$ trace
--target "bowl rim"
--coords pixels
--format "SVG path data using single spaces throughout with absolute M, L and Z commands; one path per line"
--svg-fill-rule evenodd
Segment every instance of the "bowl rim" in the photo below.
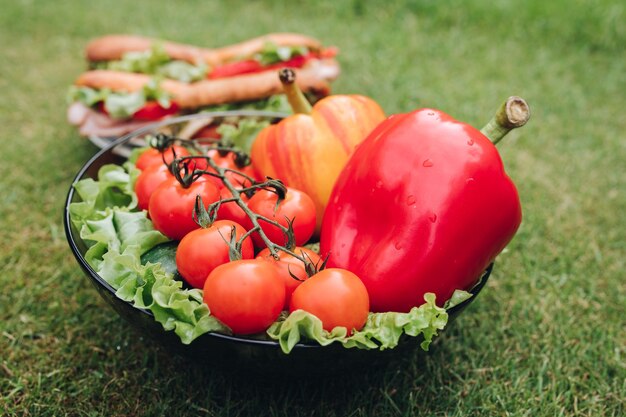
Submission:
M 65 201 L 63 219 L 65 235 L 74 256 L 82 268 L 101 286 L 109 292 L 120 302 L 126 303 L 139 312 L 154 319 L 154 314 L 149 310 L 137 307 L 132 302 L 124 300 L 116 296 L 116 290 L 97 273 L 86 260 L 80 250 L 73 233 L 69 207 L 76 195 L 75 188 L 76 183 L 82 179 L 94 163 L 106 153 L 113 153 L 113 148 L 123 144 L 133 138 L 147 133 L 161 127 L 202 118 L 251 117 L 284 118 L 289 114 L 277 112 L 250 110 L 230 110 L 214 112 L 206 112 L 168 118 L 145 126 L 124 135 L 113 141 L 107 146 L 95 153 L 80 169 L 74 177 L 69 188 Z M 231 342 L 276 348 L 280 347 L 279 342 L 274 340 L 265 340 L 225 334 L 216 332 L 209 332 L 202 335 Z M 494 266 L 492 261 L 481 275 L 476 285 L 467 291 L 473 296 L 447 310 L 448 315 L 452 315 L 461 311 L 473 301 L 486 283 Z M 293 349 L 315 349 L 327 347 L 316 343 L 310 343 L 299 341 Z

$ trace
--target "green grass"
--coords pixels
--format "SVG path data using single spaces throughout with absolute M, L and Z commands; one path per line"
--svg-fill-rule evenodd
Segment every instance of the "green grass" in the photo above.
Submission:
M 211 2 L 206 1 L 54 2 L 9 1 L 0 12 L 0 262 L 0 415 L 16 416 L 273 415 L 280 416 L 620 416 L 626 414 L 626 122 L 626 7 L 620 1 L 427 1 Z M 232 378 L 176 358 L 142 338 L 101 300 L 77 266 L 65 241 L 61 221 L 63 201 L 74 174 L 96 149 L 65 123 L 65 90 L 84 67 L 81 50 L 89 38 L 112 32 L 129 32 L 206 45 L 225 44 L 270 31 L 303 31 L 340 47 L 343 72 L 334 91 L 363 93 L 377 99 L 389 114 L 421 107 L 435 107 L 480 127 L 505 97 L 516 94 L 527 98 L 534 112 L 530 123 L 499 145 L 507 170 L 519 187 L 525 215 L 519 234 L 497 261 L 494 275 L 478 300 L 455 322 L 427 356 L 410 355 L 388 369 L 367 369 L 317 382 L 304 375 L 294 381 Z

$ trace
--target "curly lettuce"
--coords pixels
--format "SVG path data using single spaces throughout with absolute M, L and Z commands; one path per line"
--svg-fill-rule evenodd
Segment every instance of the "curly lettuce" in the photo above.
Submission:
M 152 44 L 150 49 L 143 51 L 133 51 L 125 53 L 119 60 L 106 61 L 93 64 L 94 68 L 128 72 L 141 73 L 150 75 L 154 75 L 176 80 L 187 83 L 198 81 L 206 78 L 209 67 L 204 63 L 200 62 L 193 64 L 185 61 L 172 59 L 166 51 L 164 46 L 157 42 Z
M 157 263 L 141 264 L 141 256 L 157 245 L 169 241 L 167 237 L 155 230 L 145 211 L 137 211 L 133 184 L 139 172 L 131 163 L 123 166 L 105 165 L 99 171 L 97 180 L 85 179 L 75 184 L 74 188 L 83 201 L 70 204 L 70 216 L 81 237 L 89 247 L 84 256 L 86 260 L 103 279 L 116 290 L 116 296 L 138 308 L 149 310 L 165 330 L 173 330 L 186 345 L 201 335 L 211 331 L 229 332 L 227 328 L 211 315 L 207 306 L 202 302 L 202 290 L 184 289 L 181 281 L 176 280 Z
M 285 95 L 283 94 L 276 94 L 267 98 L 250 101 L 226 103 L 218 105 L 206 106 L 202 108 L 202 111 L 220 112 L 221 111 L 253 110 L 273 112 L 288 114 L 292 114 L 292 110 Z
M 127 119 L 131 117 L 149 101 L 157 101 L 161 107 L 168 108 L 171 106 L 170 95 L 160 87 L 158 79 L 151 79 L 144 87 L 137 91 L 131 93 L 123 92 L 115 92 L 107 88 L 103 89 L 95 89 L 83 86 L 71 86 L 68 93 L 68 102 L 79 102 L 89 107 L 93 107 L 102 104 L 111 118 L 118 119 Z
M 304 46 L 282 46 L 272 42 L 266 42 L 261 50 L 253 56 L 253 59 L 265 66 L 277 63 L 289 61 L 290 59 L 308 54 L 309 50 Z
M 446 326 L 448 319 L 447 308 L 451 308 L 453 304 L 447 304 L 446 308 L 438 307 L 435 303 L 435 295 L 427 292 L 424 296 L 425 303 L 418 307 L 414 307 L 407 313 L 390 312 L 380 313 L 370 313 L 364 327 L 360 330 L 349 334 L 346 328 L 338 327 L 329 332 L 323 329 L 321 320 L 306 311 L 296 310 L 287 316 L 283 316 L 266 331 L 269 337 L 277 341 L 283 351 L 287 353 L 291 351 L 297 343 L 304 341 L 314 341 L 324 346 L 334 342 L 341 343 L 345 348 L 378 349 L 383 350 L 396 347 L 403 335 L 415 337 L 421 336 L 423 339 L 420 345 L 422 349 L 427 351 L 434 337 Z M 464 291 L 458 291 L 455 297 L 455 302 L 461 302 L 472 295 Z
M 138 211 L 133 186 L 139 171 L 128 161 L 124 166 L 106 165 L 100 169 L 97 180 L 84 179 L 73 185 L 82 201 L 70 204 L 70 215 L 74 225 L 89 248 L 85 254 L 85 259 L 103 279 L 113 287 L 120 299 L 132 303 L 135 307 L 151 311 L 165 330 L 173 331 L 179 336 L 182 343 L 188 344 L 201 335 L 210 332 L 231 332 L 228 328 L 211 315 L 208 307 L 203 302 L 202 289 L 187 289 L 158 263 L 149 262 L 142 264 L 141 257 L 156 246 L 169 240 L 154 228 L 144 211 Z M 427 350 L 434 337 L 445 327 L 448 321 L 447 310 L 471 297 L 470 292 L 456 291 L 451 299 L 442 308 L 436 305 L 435 294 L 425 293 L 423 304 L 412 309 L 406 313 L 388 312 L 382 313 L 370 313 L 364 328 L 351 333 L 345 328 L 338 327 L 329 332 L 323 329 L 321 321 L 313 315 L 301 310 L 283 314 L 267 331 L 265 337 L 277 341 L 283 352 L 288 353 L 299 343 L 315 343 L 325 346 L 336 342 L 347 348 L 374 349 L 392 349 L 406 336 L 420 338 L 422 349 Z

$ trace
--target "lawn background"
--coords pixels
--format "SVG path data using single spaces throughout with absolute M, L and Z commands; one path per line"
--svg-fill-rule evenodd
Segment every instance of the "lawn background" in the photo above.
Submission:
M 621 1 L 392 1 L 144 1 L 8 1 L 0 8 L 0 376 L 0 415 L 17 416 L 269 415 L 284 416 L 484 416 L 620 416 L 626 414 L 626 290 L 624 264 L 626 249 L 626 6 Z M 515 94 L 526 98 L 534 111 L 529 125 L 509 136 L 499 147 L 508 172 L 519 187 L 525 218 L 515 239 L 497 261 L 493 276 L 477 301 L 455 322 L 426 357 L 409 355 L 390 369 L 357 369 L 354 373 L 315 381 L 304 375 L 290 381 L 231 378 L 171 356 L 141 337 L 101 300 L 82 274 L 65 241 L 61 219 L 63 201 L 75 172 L 97 150 L 65 122 L 65 90 L 85 66 L 81 51 L 89 38 L 109 33 L 133 33 L 208 46 L 224 45 L 271 31 L 300 31 L 339 47 L 343 74 L 333 87 L 336 93 L 361 93 L 375 98 L 389 114 L 431 106 L 480 127 L 507 96 Z

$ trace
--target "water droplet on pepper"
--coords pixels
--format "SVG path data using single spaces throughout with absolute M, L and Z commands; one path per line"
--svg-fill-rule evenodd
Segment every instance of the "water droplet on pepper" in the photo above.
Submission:
M 422 165 L 425 167 L 432 167 L 434 165 L 432 161 L 429 159 L 425 159 L 427 160 L 424 160 Z

